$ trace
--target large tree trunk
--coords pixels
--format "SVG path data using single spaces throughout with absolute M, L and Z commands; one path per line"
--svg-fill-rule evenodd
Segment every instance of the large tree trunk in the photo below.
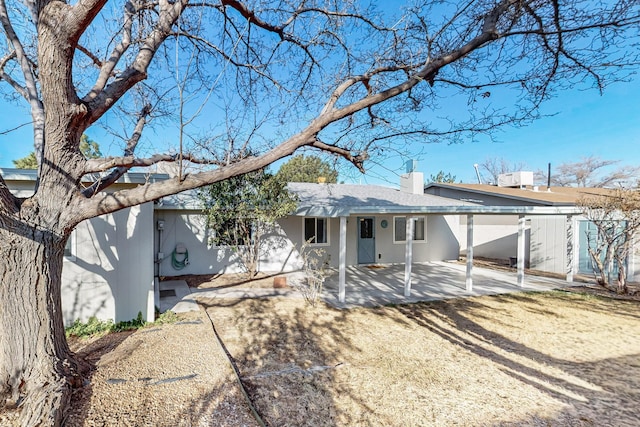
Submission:
M 66 341 L 61 310 L 61 274 L 66 239 L 47 231 L 22 228 L 23 235 L 0 233 L 3 243 L 0 247 L 0 360 L 0 408 L 15 408 L 19 411 L 18 426 L 57 426 L 61 424 L 64 409 L 70 398 L 72 386 L 81 385 L 80 372 Z

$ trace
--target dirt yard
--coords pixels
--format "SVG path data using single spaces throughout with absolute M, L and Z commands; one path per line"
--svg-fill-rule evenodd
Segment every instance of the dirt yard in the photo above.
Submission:
M 636 301 L 613 301 L 582 295 L 555 292 L 542 294 L 525 293 L 372 309 L 338 310 L 322 306 L 312 310 L 299 301 L 279 299 L 238 301 L 225 307 L 212 305 L 208 310 L 230 352 L 236 360 L 260 413 L 270 426 L 315 426 L 319 425 L 362 426 L 374 425 L 405 426 L 502 425 L 637 426 L 640 391 L 640 308 Z
M 215 300 L 203 310 L 175 324 L 149 327 L 133 333 L 113 334 L 93 341 L 73 343 L 81 355 L 96 365 L 88 386 L 76 392 L 66 426 L 257 426 L 230 366 L 214 335 L 212 322 L 237 365 L 250 396 L 266 426 L 548 426 L 637 426 L 640 391 L 640 309 L 639 301 L 622 301 L 561 292 L 540 294 L 523 293 L 370 309 L 338 310 L 322 305 L 311 309 L 300 299 Z

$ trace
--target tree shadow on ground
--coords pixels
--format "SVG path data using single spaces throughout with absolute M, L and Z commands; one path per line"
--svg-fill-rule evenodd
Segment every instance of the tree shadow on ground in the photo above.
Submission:
M 547 344 L 543 350 L 538 342 L 535 347 L 526 342 L 526 329 L 533 326 L 525 323 L 521 324 L 522 331 L 507 335 L 494 332 L 488 322 L 498 323 L 515 314 L 480 303 L 475 299 L 422 303 L 392 307 L 408 320 L 460 348 L 464 352 L 469 352 L 498 366 L 499 370 L 524 385 L 532 387 L 568 405 L 569 409 L 548 422 L 566 425 L 602 425 L 606 420 L 607 425 L 628 426 L 637 425 L 637 403 L 640 399 L 640 364 L 638 360 L 640 348 L 636 346 L 633 354 L 594 360 L 588 355 L 581 354 L 581 349 L 592 345 L 600 346 L 615 345 L 612 341 L 625 341 L 624 334 L 631 332 L 622 328 L 610 332 L 618 335 L 615 339 L 606 333 L 600 333 L 597 342 L 592 342 L 588 331 L 574 333 L 572 323 L 565 323 L 564 328 L 548 331 Z M 599 299 L 585 300 L 579 297 L 557 293 L 535 295 L 517 294 L 490 297 L 503 306 L 516 302 L 523 311 L 536 314 L 538 319 L 553 317 L 570 322 L 570 316 L 565 316 L 556 306 L 555 310 L 545 307 L 545 301 L 551 298 L 561 301 L 560 306 L 569 309 L 582 305 L 577 309 L 605 314 L 620 320 L 627 318 L 636 319 L 638 304 L 621 304 Z M 541 421 L 533 414 L 531 420 L 518 420 L 517 424 Z M 598 330 L 602 325 L 592 324 L 593 330 Z M 567 350 L 567 346 L 574 346 L 574 354 Z M 486 313 L 496 313 L 495 319 Z
M 345 320 L 346 312 L 333 309 L 318 311 L 297 301 L 295 305 L 288 305 L 284 298 L 262 298 L 231 301 L 213 300 L 203 303 L 220 335 L 239 370 L 242 381 L 258 411 L 268 426 L 285 426 L 352 425 L 361 420 L 363 413 L 374 414 L 376 409 L 371 404 L 359 398 L 343 381 L 341 370 L 349 361 L 343 359 L 345 350 L 357 352 L 359 347 L 351 341 L 350 333 L 336 326 Z M 336 405 L 337 400 L 348 401 L 351 411 L 345 411 L 343 405 Z
M 634 338 L 625 350 L 608 351 L 607 346 L 624 345 L 624 328 L 637 325 L 637 319 L 625 316 L 633 311 L 633 306 L 552 292 L 543 294 L 526 293 L 382 307 L 339 310 L 323 305 L 313 308 L 294 298 L 212 299 L 200 301 L 220 335 L 258 412 L 268 426 L 367 425 L 589 425 L 637 425 L 634 402 L 640 401 L 640 341 Z M 216 386 L 208 389 L 176 418 L 196 423 L 205 420 L 209 413 L 225 406 L 217 400 L 226 389 Z M 535 339 L 527 338 L 527 332 L 535 326 L 537 330 Z M 615 337 L 601 332 L 610 326 Z M 601 317 L 592 320 L 589 315 L 595 313 Z
M 135 332 L 133 330 L 111 333 L 105 335 L 98 339 L 87 344 L 82 344 L 82 338 L 69 338 L 71 347 L 79 348 L 75 354 L 77 359 L 88 367 L 88 371 L 85 377 L 82 387 L 73 390 L 71 398 L 71 403 L 67 408 L 64 418 L 63 425 L 70 427 L 83 425 L 91 406 L 91 398 L 93 393 L 92 378 L 97 368 L 98 363 L 102 357 L 110 353 Z

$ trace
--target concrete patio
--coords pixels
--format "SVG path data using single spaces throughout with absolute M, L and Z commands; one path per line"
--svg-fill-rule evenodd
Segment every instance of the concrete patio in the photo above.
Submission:
M 401 264 L 397 265 L 351 266 L 346 269 L 346 295 L 345 304 L 338 301 L 338 273 L 332 275 L 325 281 L 323 299 L 332 306 L 341 307 L 370 306 L 439 300 L 450 298 L 509 293 L 524 291 L 543 291 L 565 287 L 572 284 L 564 280 L 531 275 L 526 275 L 523 287 L 518 287 L 516 269 L 511 272 L 495 270 L 473 266 L 473 292 L 466 292 L 466 265 L 450 262 L 431 262 L 427 263 L 414 263 L 412 267 L 411 297 L 404 297 L 405 266 Z
M 416 263 L 412 266 L 412 279 L 411 296 L 404 297 L 404 283 L 405 265 L 350 266 L 346 270 L 346 298 L 344 304 L 338 301 L 338 275 L 336 271 L 325 280 L 322 298 L 330 305 L 341 308 L 407 303 L 473 296 L 510 293 L 524 291 L 546 291 L 572 285 L 564 280 L 531 275 L 526 275 L 523 288 L 518 286 L 516 272 L 500 271 L 478 267 L 473 267 L 473 288 L 471 293 L 466 291 L 466 265 L 450 262 L 432 262 L 420 264 Z M 196 301 L 198 297 L 224 299 L 251 298 L 261 298 L 274 296 L 301 297 L 300 293 L 294 289 L 238 288 L 196 290 L 189 288 L 185 282 L 181 280 L 160 282 L 161 291 L 174 290 L 176 295 L 168 295 L 160 298 L 160 311 L 172 310 L 178 312 L 198 309 Z

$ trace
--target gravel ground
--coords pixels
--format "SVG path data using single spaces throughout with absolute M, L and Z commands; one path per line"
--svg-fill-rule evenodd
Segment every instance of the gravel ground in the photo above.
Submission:
M 210 322 L 204 312 L 186 314 L 178 323 L 148 327 L 132 333 L 117 333 L 108 335 L 91 342 L 76 341 L 72 344 L 79 350 L 79 354 L 95 364 L 89 385 L 80 390 L 74 395 L 71 410 L 67 415 L 65 426 L 243 426 L 252 427 L 257 425 L 241 392 L 231 367 L 216 339 Z

